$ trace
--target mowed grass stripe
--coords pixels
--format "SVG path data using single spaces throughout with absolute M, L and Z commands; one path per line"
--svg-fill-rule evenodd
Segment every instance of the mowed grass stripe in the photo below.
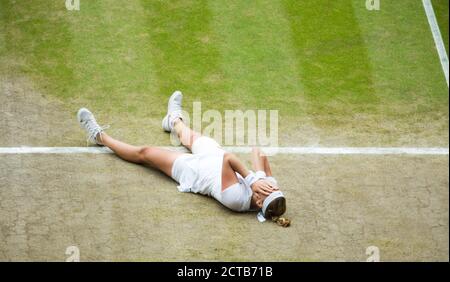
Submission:
M 157 90 L 158 84 L 152 62 L 154 61 L 152 50 L 149 45 L 150 39 L 146 25 L 146 19 L 147 15 L 141 6 L 139 1 L 133 0 L 127 1 L 126 5 L 110 0 L 104 1 L 86 1 L 80 12 L 70 13 L 71 31 L 73 35 L 71 64 L 75 71 L 75 75 L 72 79 L 78 82 L 72 93 L 74 99 L 91 107 L 95 110 L 104 113 L 116 113 L 123 115 L 129 114 L 135 118 L 144 117 L 149 117 L 162 114 L 161 107 L 151 107 L 161 99 Z
M 165 105 L 168 93 L 162 93 L 158 91 L 160 83 L 156 74 L 157 68 L 154 63 L 156 55 L 151 45 L 152 39 L 149 33 L 147 21 L 149 16 L 139 0 L 130 0 L 125 4 L 120 2 L 108 0 L 106 1 L 90 1 L 85 3 L 79 12 L 68 12 L 68 18 L 73 36 L 72 45 L 73 54 L 70 63 L 76 72 L 74 79 L 77 83 L 69 100 L 75 111 L 80 107 L 86 106 L 94 112 L 99 121 L 111 125 L 109 133 L 130 143 L 145 144 L 167 144 L 167 137 L 160 131 L 160 121 L 166 110 Z
M 433 39 L 421 1 L 386 1 L 380 11 L 372 12 L 366 10 L 365 6 L 354 0 L 354 7 L 367 49 L 373 70 L 373 78 L 377 95 L 386 102 L 383 106 L 389 107 L 392 102 L 399 101 L 393 106 L 402 106 L 401 102 L 414 103 L 419 100 L 425 106 L 435 106 L 434 101 L 442 102 L 446 91 L 445 82 L 442 78 L 442 72 Z M 403 105 L 410 107 L 411 103 Z
M 421 1 L 385 1 L 380 11 L 372 12 L 366 10 L 364 5 L 355 0 L 353 4 L 363 36 L 372 68 L 373 80 L 376 96 L 380 98 L 379 113 L 374 119 L 378 126 L 380 134 L 386 134 L 390 136 L 386 143 L 402 141 L 403 144 L 412 144 L 424 146 L 443 146 L 448 145 L 448 90 L 427 19 Z
M 372 68 L 358 22 L 353 9 L 352 3 L 348 1 L 306 1 L 282 0 L 284 15 L 290 24 L 291 36 L 296 55 L 291 58 L 297 62 L 298 69 L 298 78 L 304 85 L 304 98 L 307 102 L 306 114 L 315 129 L 312 133 L 313 137 L 305 141 L 317 145 L 344 145 L 351 144 L 357 146 L 361 144 L 372 146 L 377 146 L 384 143 L 373 138 L 381 133 L 372 131 L 376 125 L 369 116 L 377 115 L 377 106 L 380 102 L 375 93 L 372 78 Z M 312 135 L 302 130 L 298 134 L 306 136 Z
M 279 1 L 260 0 L 256 1 L 244 1 L 234 0 L 225 2 L 219 1 L 208 1 L 209 6 L 213 13 L 213 27 L 215 34 L 215 43 L 220 51 L 220 65 L 225 83 L 223 92 L 228 98 L 226 107 L 242 109 L 278 109 L 282 115 L 301 115 L 304 111 L 304 106 L 302 81 L 299 76 L 296 56 L 291 42 L 289 21 L 284 16 L 282 6 Z
M 72 38 L 67 21 L 65 20 L 66 10 L 64 4 L 54 1 L 36 0 L 31 3 L 22 1 L 1 1 L 0 4 L 2 30 L 4 41 L 0 50 L 0 59 L 5 63 L 0 64 L 0 72 L 5 75 L 11 75 L 26 74 L 35 80 L 41 83 L 42 88 L 47 89 L 53 93 L 66 93 L 69 86 L 65 83 L 58 83 L 66 77 L 72 77 L 73 73 L 72 69 L 66 63 L 70 54 L 69 50 Z
M 377 96 L 381 98 L 379 113 L 374 121 L 378 124 L 379 132 L 388 136 L 387 143 L 400 141 L 404 144 L 413 144 L 423 146 L 448 146 L 448 91 L 435 45 L 424 9 L 421 1 L 393 1 L 385 2 L 380 11 L 373 12 L 367 11 L 359 1 L 354 0 L 353 4 L 368 52 L 373 70 L 373 80 Z
M 158 90 L 158 83 L 153 71 L 153 50 L 150 45 L 151 40 L 148 31 L 146 10 L 142 9 L 140 1 L 129 1 L 125 4 L 113 1 L 85 1 L 80 11 L 67 11 L 63 2 L 51 2 L 38 0 L 31 3 L 2 1 L 2 21 L 4 25 L 6 42 L 1 54 L 1 60 L 7 62 L 0 67 L 2 73 L 30 78 L 41 93 L 59 98 L 68 106 L 66 110 L 75 112 L 80 107 L 85 106 L 93 110 L 100 121 L 104 121 L 112 125 L 110 132 L 116 136 L 123 137 L 127 142 L 161 144 L 167 143 L 167 137 L 163 134 L 150 134 L 160 127 L 160 120 L 164 114 L 166 100 L 168 93 L 161 94 Z
M 377 97 L 373 95 L 374 91 L 371 79 L 371 69 L 366 49 L 358 23 L 353 11 L 352 3 L 348 1 L 310 1 L 282 0 L 285 14 L 289 21 L 296 52 L 296 59 L 300 68 L 300 75 L 305 87 L 305 94 L 315 105 L 314 111 L 325 112 L 341 111 L 350 107 L 367 111 L 377 101 Z
M 220 107 L 228 97 L 220 95 L 225 83 L 218 67 L 219 53 L 214 43 L 215 38 L 210 26 L 212 19 L 212 15 L 206 0 L 200 1 L 189 0 L 187 1 L 141 1 L 141 7 L 146 11 L 146 29 L 149 35 L 149 46 L 153 55 L 152 63 L 155 67 L 155 72 L 158 82 L 158 86 L 156 90 L 160 96 L 167 97 L 175 90 L 180 90 L 186 94 L 185 110 L 190 111 L 193 101 L 202 101 L 205 109 L 215 105 Z

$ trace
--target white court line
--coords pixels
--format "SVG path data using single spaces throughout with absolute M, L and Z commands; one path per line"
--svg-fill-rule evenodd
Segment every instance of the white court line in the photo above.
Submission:
M 433 148 L 427 147 L 418 148 L 410 147 L 264 147 L 260 148 L 268 155 L 279 154 L 308 155 L 312 154 L 319 155 L 449 155 L 449 148 L 442 148 L 437 147 Z M 105 154 L 112 153 L 112 151 L 105 147 L 0 147 L 0 154 L 85 154 Z M 252 148 L 250 147 L 223 147 L 226 151 L 234 153 L 250 153 Z M 183 152 L 188 151 L 183 147 L 159 147 Z
M 444 73 L 446 80 L 447 85 L 449 88 L 449 62 L 447 54 L 445 47 L 439 27 L 437 22 L 433 7 L 432 6 L 431 0 L 422 0 L 423 4 L 432 33 L 437 50 Z

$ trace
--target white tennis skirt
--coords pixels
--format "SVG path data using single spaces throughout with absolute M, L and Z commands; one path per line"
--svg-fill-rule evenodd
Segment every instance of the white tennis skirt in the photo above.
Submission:
M 172 168 L 172 178 L 179 183 L 178 190 L 182 192 L 189 192 L 198 193 L 216 198 L 218 200 L 220 200 L 221 190 L 223 157 L 225 152 L 216 141 L 208 137 L 202 136 L 195 140 L 192 147 L 192 154 L 184 154 L 178 157 L 175 161 Z

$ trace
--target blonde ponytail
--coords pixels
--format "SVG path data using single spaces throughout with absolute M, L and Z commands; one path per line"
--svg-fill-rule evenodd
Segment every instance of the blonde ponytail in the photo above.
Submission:
M 276 223 L 278 225 L 282 227 L 286 227 L 285 228 L 290 226 L 291 222 L 291 220 L 284 217 L 272 217 L 272 221 Z

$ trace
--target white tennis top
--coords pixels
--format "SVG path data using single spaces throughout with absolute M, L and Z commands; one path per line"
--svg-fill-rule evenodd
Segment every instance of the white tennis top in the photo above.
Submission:
M 172 173 L 172 178 L 179 183 L 178 188 L 180 192 L 187 192 L 198 193 L 213 197 L 225 206 L 234 211 L 242 212 L 250 210 L 252 194 L 253 193 L 251 188 L 240 174 L 236 173 L 239 182 L 227 188 L 223 192 L 221 185 L 222 166 L 224 151 L 219 150 L 205 154 L 185 154 L 177 158 L 173 164 Z M 256 171 L 255 176 L 260 179 L 266 179 L 276 184 L 276 180 L 272 177 L 267 177 L 263 171 Z

